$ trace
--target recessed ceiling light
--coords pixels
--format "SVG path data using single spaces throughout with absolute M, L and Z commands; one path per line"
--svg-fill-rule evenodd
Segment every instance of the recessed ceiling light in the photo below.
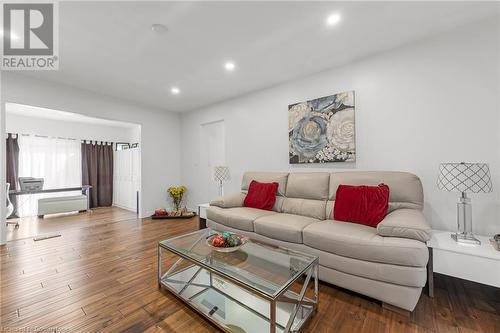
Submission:
M 156 23 L 157 24 L 152 24 L 151 28 L 153 32 L 160 34 L 166 33 L 168 30 L 166 26 L 165 25 Z
M 331 26 L 335 25 L 339 23 L 341 19 L 341 15 L 338 13 L 334 13 L 330 15 L 329 15 L 326 22 L 327 24 L 327 25 Z
M 175 95 L 179 94 L 180 93 L 180 89 L 177 87 L 172 87 L 171 89 L 171 93 Z
M 230 62 L 226 62 L 224 66 L 227 71 L 233 71 L 235 68 L 235 64 L 233 62 L 229 61 Z

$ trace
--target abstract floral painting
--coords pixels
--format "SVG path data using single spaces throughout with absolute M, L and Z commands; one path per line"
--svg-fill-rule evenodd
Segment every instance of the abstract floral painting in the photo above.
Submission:
M 300 103 L 289 105 L 289 160 L 291 164 L 306 163 L 347 162 L 355 161 L 355 114 L 354 91 L 349 91 Z

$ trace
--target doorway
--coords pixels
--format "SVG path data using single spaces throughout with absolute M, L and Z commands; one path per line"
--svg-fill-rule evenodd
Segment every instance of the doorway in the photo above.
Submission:
M 204 184 L 204 190 L 202 194 L 204 199 L 207 200 L 218 196 L 218 187 L 213 175 L 215 166 L 226 165 L 225 142 L 225 125 L 224 120 L 219 120 L 217 121 L 201 124 L 201 161 Z
M 7 177 L 11 184 L 10 199 L 15 202 L 15 214 L 7 220 L 6 241 L 37 236 L 44 233 L 57 231 L 58 226 L 66 228 L 70 224 L 96 220 L 89 217 L 103 208 L 120 207 L 112 210 L 114 214 L 125 209 L 124 214 L 137 214 L 140 195 L 141 126 L 137 124 L 86 116 L 75 113 L 13 103 L 5 103 L 5 129 L 7 140 L 7 148 L 15 146 L 14 155 L 7 150 L 6 158 L 8 166 L 16 166 L 7 169 Z M 21 177 L 30 177 L 35 179 L 38 185 L 26 191 L 26 180 Z M 92 186 L 88 191 L 84 190 L 88 185 Z

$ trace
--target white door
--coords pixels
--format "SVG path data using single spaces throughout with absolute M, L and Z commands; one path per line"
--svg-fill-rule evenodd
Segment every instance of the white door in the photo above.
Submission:
M 115 151 L 114 162 L 114 188 L 113 199 L 114 205 L 132 211 L 137 211 L 137 192 L 140 188 L 140 149 L 137 148 Z
M 213 175 L 215 166 L 225 165 L 225 129 L 224 120 L 208 123 L 201 125 L 202 129 L 201 134 L 201 147 L 203 147 L 201 155 L 203 179 L 205 180 L 204 185 L 204 200 L 209 201 L 218 196 L 218 186 L 214 179 Z

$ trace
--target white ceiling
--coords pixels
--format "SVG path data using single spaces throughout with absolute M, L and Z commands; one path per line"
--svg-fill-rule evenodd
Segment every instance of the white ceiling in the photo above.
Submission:
M 139 125 L 131 123 L 86 116 L 75 113 L 38 107 L 14 103 L 6 103 L 6 110 L 7 122 L 9 114 L 24 116 L 32 118 L 38 118 L 65 121 L 94 124 L 106 126 L 118 127 L 130 129 L 131 128 L 137 128 Z
M 498 14 L 498 2 L 456 2 L 138 2 L 60 2 L 60 70 L 32 72 L 26 74 L 173 111 L 189 111 L 240 95 L 324 70 L 446 30 L 453 27 Z M 341 13 L 343 19 L 336 27 L 325 26 L 326 17 L 333 12 Z M 151 32 L 152 23 L 164 23 L 169 30 L 165 35 Z M 223 67 L 226 60 L 234 60 L 238 68 L 233 72 L 226 72 Z M 177 86 L 182 90 L 179 95 L 170 95 L 171 86 Z

